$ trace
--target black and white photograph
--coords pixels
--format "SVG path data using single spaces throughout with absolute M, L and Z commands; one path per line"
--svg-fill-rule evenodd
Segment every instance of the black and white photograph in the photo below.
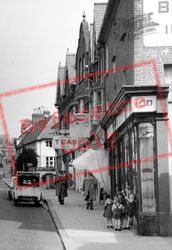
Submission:
M 4 0 L 0 0 L 0 206 L 0 250 L 136 250 L 171 250 L 172 242 L 172 0 Z

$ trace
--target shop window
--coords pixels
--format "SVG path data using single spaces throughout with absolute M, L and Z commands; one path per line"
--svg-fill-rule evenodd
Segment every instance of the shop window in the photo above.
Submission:
M 134 128 L 131 128 L 133 129 L 126 131 L 128 132 L 119 139 L 121 140 L 117 142 L 115 146 L 115 165 L 118 166 L 114 171 L 115 171 L 114 176 L 115 174 L 115 185 L 116 193 L 124 189 L 129 186 L 130 186 L 135 194 L 138 192 L 137 189 L 137 168 L 135 159 L 136 160 L 137 159 L 136 152 L 136 141 L 135 136 L 136 138 L 136 132 Z
M 139 148 L 140 154 L 139 156 L 141 184 L 141 191 L 142 201 L 141 199 L 142 207 L 142 211 L 145 212 L 155 212 L 156 209 L 155 204 L 155 197 L 154 176 L 154 161 L 150 158 L 154 158 L 154 129 L 152 124 L 150 123 L 141 123 L 143 124 L 139 124 L 138 130 L 139 144 Z

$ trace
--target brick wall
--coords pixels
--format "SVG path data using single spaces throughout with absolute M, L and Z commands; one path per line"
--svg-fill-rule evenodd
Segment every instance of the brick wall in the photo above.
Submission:
M 132 19 L 134 16 L 138 16 L 142 17 L 143 13 L 143 0 L 120 0 L 116 13 L 114 13 L 113 20 L 110 25 L 111 26 L 109 30 L 108 37 L 106 41 L 106 45 L 108 46 L 108 59 L 109 69 L 113 68 L 112 58 L 116 56 L 115 62 L 115 66 L 117 69 L 122 66 L 126 66 L 131 64 L 138 63 L 146 61 L 154 60 L 157 66 L 161 84 L 164 84 L 164 63 L 172 64 L 172 47 L 145 47 L 143 40 L 143 34 L 138 35 L 134 36 L 131 30 L 134 28 L 132 24 Z M 106 82 L 106 102 L 111 103 L 114 97 L 120 89 L 122 85 L 139 85 L 156 84 L 156 82 L 152 68 L 150 65 L 147 65 L 143 67 L 137 67 L 133 70 L 128 70 L 125 72 L 120 71 L 116 73 L 111 73 L 105 78 Z M 126 32 L 127 33 L 123 41 L 121 41 L 121 35 Z M 126 27 L 126 25 L 131 21 L 129 30 Z M 115 27 L 114 23 L 117 19 L 118 25 Z M 118 33 L 115 38 L 114 32 Z

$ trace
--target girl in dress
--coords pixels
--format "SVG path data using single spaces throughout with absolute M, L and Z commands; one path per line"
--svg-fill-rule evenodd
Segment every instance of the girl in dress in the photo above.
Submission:
M 113 213 L 113 217 L 115 220 L 115 231 L 121 231 L 121 225 L 122 215 L 124 208 L 124 206 L 122 205 L 120 197 L 115 196 L 114 198 L 114 202 L 112 208 Z
M 110 197 L 110 195 L 107 195 L 107 198 L 105 202 L 104 211 L 103 216 L 107 218 L 107 228 L 114 228 L 112 224 L 112 215 L 113 215 L 112 211 L 113 201 Z

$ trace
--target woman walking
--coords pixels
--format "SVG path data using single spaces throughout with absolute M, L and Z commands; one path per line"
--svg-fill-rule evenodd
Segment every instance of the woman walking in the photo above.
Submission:
M 60 170 L 59 173 L 59 174 L 56 181 L 56 194 L 58 197 L 59 203 L 62 205 L 64 205 L 64 200 L 67 195 L 68 184 L 66 176 L 64 172 Z

